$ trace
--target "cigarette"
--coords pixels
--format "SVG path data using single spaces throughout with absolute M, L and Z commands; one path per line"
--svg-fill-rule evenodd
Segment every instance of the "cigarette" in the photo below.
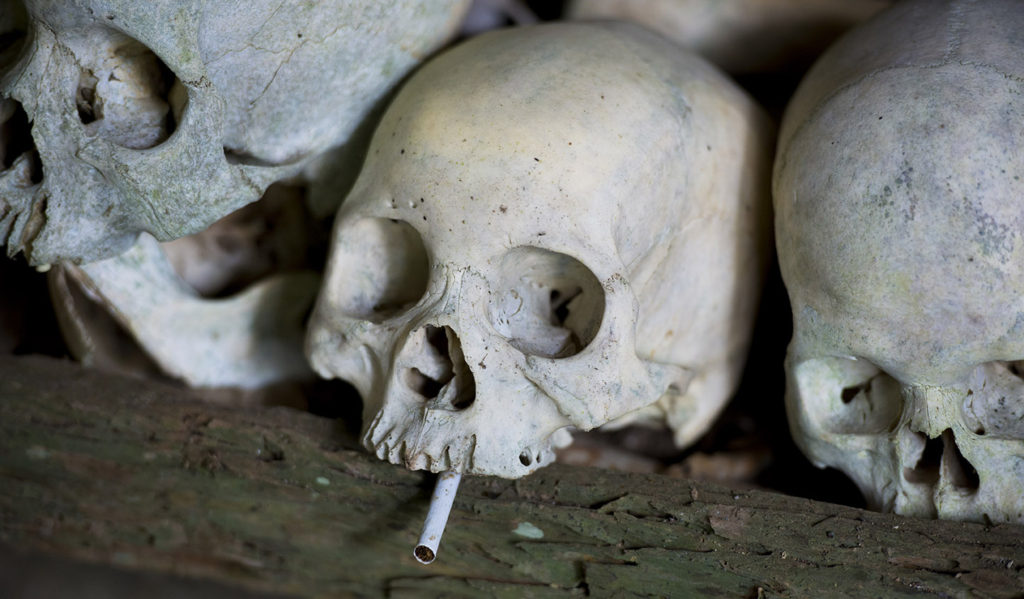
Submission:
M 435 560 L 439 544 L 447 522 L 461 478 L 461 473 L 451 471 L 441 472 L 438 477 L 431 501 L 426 520 L 418 543 L 414 550 L 414 556 L 421 564 L 429 564 Z

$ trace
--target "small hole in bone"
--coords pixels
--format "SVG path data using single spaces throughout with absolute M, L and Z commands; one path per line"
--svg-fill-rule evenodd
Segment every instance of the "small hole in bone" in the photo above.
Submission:
M 90 41 L 95 53 L 79 59 L 84 61 L 75 93 L 75 103 L 80 120 L 90 133 L 119 146 L 132 149 L 145 149 L 154 147 L 165 141 L 175 130 L 182 107 L 171 105 L 181 101 L 171 99 L 171 90 L 180 85 L 172 72 L 156 55 L 139 41 L 113 30 L 96 30 L 91 33 Z
M 964 491 L 974 492 L 978 490 L 980 482 L 979 476 L 975 468 L 962 454 L 958 446 L 954 435 L 951 429 L 946 429 L 942 435 L 944 450 L 942 460 L 945 471 L 954 486 Z
M 870 391 L 871 385 L 873 379 L 870 379 L 862 384 L 843 388 L 841 395 L 841 399 L 844 404 L 848 404 L 856 398 L 856 396 L 862 392 L 867 393 Z
M 332 279 L 326 282 L 325 298 L 341 313 L 350 318 L 379 322 L 394 316 L 415 304 L 426 292 L 430 272 L 427 250 L 419 233 L 408 223 L 385 218 L 364 218 L 345 224 L 339 229 L 334 248 Z
M 804 392 L 809 417 L 815 418 L 823 429 L 835 434 L 876 434 L 893 431 L 899 420 L 903 406 L 900 383 L 866 359 L 843 357 L 829 357 L 803 361 L 795 367 L 797 383 L 801 387 L 816 380 L 826 380 L 835 381 L 828 393 Z
M 442 382 L 434 379 L 424 374 L 417 368 L 411 368 L 406 371 L 405 382 L 408 387 L 425 399 L 431 399 L 436 398 L 441 390 L 451 377 L 448 378 Z
M 533 462 L 532 457 L 526 452 L 520 453 L 519 459 L 522 465 L 526 466 L 530 466 Z
M 569 314 L 569 310 L 568 306 L 570 302 L 582 293 L 582 289 L 576 286 L 569 295 L 563 296 L 560 290 L 556 289 L 552 290 L 550 296 L 550 302 L 554 318 L 553 323 L 559 326 L 564 326 Z
M 903 476 L 909 483 L 935 485 L 939 480 L 941 464 L 944 451 L 944 445 L 942 437 L 928 439 L 921 433 L 913 433 L 924 441 L 924 449 L 920 458 L 913 468 L 904 468 Z
M 80 120 L 84 124 L 88 124 L 102 118 L 102 102 L 97 102 L 96 91 L 97 79 L 91 70 L 83 69 L 79 79 L 78 86 L 76 93 L 76 106 Z
M 563 358 L 577 354 L 594 339 L 602 321 L 605 303 L 604 289 L 591 271 L 579 261 L 568 255 L 533 247 L 520 247 L 512 250 L 502 259 L 498 299 L 490 308 L 491 322 L 496 331 L 508 340 L 511 345 L 523 353 L 550 358 Z

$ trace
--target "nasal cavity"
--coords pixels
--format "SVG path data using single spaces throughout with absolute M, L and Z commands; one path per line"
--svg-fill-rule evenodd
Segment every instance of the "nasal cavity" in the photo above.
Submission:
M 439 327 L 428 325 L 413 333 L 411 343 L 418 355 L 412 357 L 412 362 L 418 362 L 419 366 L 407 368 L 403 374 L 405 385 L 425 400 L 433 400 L 439 407 L 455 410 L 467 409 L 475 401 L 475 379 L 465 360 L 460 341 L 454 330 L 447 326 Z
M 924 449 L 914 468 L 905 467 L 903 475 L 909 483 L 933 485 L 938 483 L 944 450 L 942 437 L 928 439 L 923 433 L 913 433 L 925 441 Z
M 963 492 L 972 493 L 978 490 L 980 482 L 979 476 L 975 468 L 961 453 L 952 430 L 947 428 L 939 437 L 927 439 L 922 454 L 914 468 L 904 468 L 904 478 L 909 482 L 935 486 L 938 482 L 941 474 L 946 476 L 952 485 Z M 915 434 L 924 437 L 920 432 Z
M 954 487 L 965 492 L 972 493 L 978 490 L 980 483 L 978 472 L 973 466 L 963 455 L 958 446 L 954 435 L 951 429 L 947 429 L 941 434 L 944 446 L 943 463 L 946 473 Z

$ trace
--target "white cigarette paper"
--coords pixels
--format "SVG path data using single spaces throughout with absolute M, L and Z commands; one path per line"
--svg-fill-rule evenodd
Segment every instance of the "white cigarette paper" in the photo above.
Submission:
M 418 543 L 414 550 L 414 556 L 420 563 L 429 564 L 436 558 L 437 550 L 447 522 L 461 478 L 461 473 L 448 471 L 439 474 L 433 494 L 425 523 Z

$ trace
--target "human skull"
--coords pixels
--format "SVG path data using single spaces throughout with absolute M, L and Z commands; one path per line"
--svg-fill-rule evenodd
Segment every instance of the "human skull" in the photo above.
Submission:
M 0 0 L 0 241 L 11 255 L 23 250 L 30 262 L 89 261 L 112 256 L 130 247 L 140 231 L 165 241 L 201 230 L 219 218 L 258 198 L 271 182 L 299 174 L 312 157 L 332 146 L 343 144 L 394 83 L 453 33 L 469 0 L 320 3 L 260 1 L 177 2 L 165 0 L 141 3 L 131 0 L 60 2 L 49 0 Z
M 307 336 L 307 353 L 316 372 L 352 381 L 364 399 L 364 444 L 382 458 L 411 468 L 519 477 L 553 461 L 552 447 L 569 441 L 568 428 L 590 429 L 651 405 L 674 426 L 680 443 L 692 441 L 715 417 L 733 390 L 745 356 L 768 236 L 766 192 L 769 133 L 762 112 L 733 84 L 704 61 L 633 25 L 609 24 L 544 24 L 483 34 L 429 62 L 402 89 L 378 126 L 363 171 L 338 213 L 327 270 Z
M 794 335 L 787 359 L 787 403 L 793 435 L 806 454 L 820 466 L 837 467 L 854 479 L 871 506 L 911 515 L 989 521 L 1024 521 L 1024 383 L 1019 362 L 1024 356 L 1024 48 L 1024 12 L 1016 1 L 969 2 L 916 0 L 900 3 L 841 40 L 812 69 L 791 102 L 782 126 L 774 183 L 778 253 L 794 316 Z

